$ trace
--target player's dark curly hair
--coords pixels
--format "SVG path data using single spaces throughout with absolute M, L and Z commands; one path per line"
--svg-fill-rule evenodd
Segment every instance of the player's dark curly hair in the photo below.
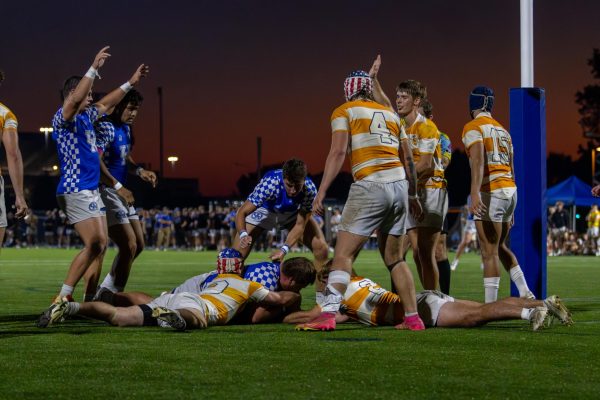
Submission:
M 352 101 L 362 99 L 374 101 L 374 98 L 372 90 L 369 90 L 365 87 L 358 92 L 347 101 Z
M 61 101 L 65 102 L 64 101 L 68 96 L 70 92 L 76 88 L 80 81 L 81 81 L 82 77 L 74 75 L 75 76 L 71 76 L 64 81 L 63 87 L 60 93 L 61 97 Z
M 316 269 L 311 261 L 304 257 L 294 257 L 285 260 L 281 266 L 281 271 L 290 278 L 294 280 L 298 284 L 304 287 L 314 283 L 316 276 Z
M 123 112 L 130 103 L 135 106 L 140 106 L 143 102 L 143 97 L 140 92 L 132 88 L 124 97 L 115 107 L 114 111 L 112 113 L 109 118 L 113 123 L 120 123 Z
M 291 182 L 298 183 L 303 182 L 306 177 L 307 173 L 307 168 L 305 163 L 301 160 L 296 158 L 292 158 L 284 163 L 282 170 L 283 170 L 283 177 Z
M 425 86 L 418 81 L 414 80 L 407 80 L 402 82 L 397 86 L 396 91 L 399 92 L 405 92 L 411 95 L 414 100 L 418 98 L 422 100 L 427 98 L 427 90 Z

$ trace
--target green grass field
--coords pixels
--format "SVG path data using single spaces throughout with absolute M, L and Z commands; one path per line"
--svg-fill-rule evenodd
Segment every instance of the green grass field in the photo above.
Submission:
M 548 293 L 561 295 L 574 314 L 575 325 L 568 327 L 558 325 L 533 333 L 525 321 L 494 323 L 478 329 L 430 329 L 424 332 L 397 331 L 392 327 L 371 328 L 356 324 L 339 325 L 335 332 L 312 333 L 294 332 L 293 327 L 280 324 L 214 327 L 201 331 L 178 332 L 156 328 L 114 328 L 100 322 L 73 320 L 45 329 L 35 328 L 36 318 L 56 294 L 75 251 L 39 249 L 3 249 L 0 258 L 0 357 L 1 363 L 0 398 L 99 398 L 308 399 L 369 398 L 373 399 L 454 398 L 598 398 L 600 391 L 600 265 L 594 257 L 550 257 L 548 269 Z M 191 276 L 212 269 L 216 253 L 168 252 L 147 251 L 136 261 L 128 289 L 157 294 L 176 285 Z M 481 301 L 484 296 L 478 256 L 466 255 L 452 278 L 452 296 Z M 355 265 L 359 273 L 389 287 L 389 277 L 376 252 L 363 252 Z M 314 305 L 314 288 L 303 291 L 304 308 Z M 508 295 L 508 276 L 504 273 L 500 296 Z M 104 267 L 107 272 L 114 253 L 109 250 Z M 261 260 L 265 253 L 251 255 L 250 261 Z

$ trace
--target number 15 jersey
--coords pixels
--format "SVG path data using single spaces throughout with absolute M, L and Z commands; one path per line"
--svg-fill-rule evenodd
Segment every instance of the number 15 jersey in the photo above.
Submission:
M 400 140 L 407 140 L 407 136 L 403 128 L 399 117 L 391 109 L 373 101 L 356 100 L 345 103 L 332 112 L 331 121 L 333 134 L 350 134 L 348 149 L 354 181 L 362 180 L 385 183 L 393 182 L 406 179 L 405 171 L 399 156 Z
M 506 131 L 502 125 L 492 118 L 491 114 L 487 112 L 481 112 L 471 121 L 467 123 L 463 129 L 462 135 L 462 139 L 468 155 L 472 145 L 479 142 L 483 144 L 484 148 L 484 152 L 483 159 L 484 163 L 483 170 L 484 174 L 480 191 L 487 193 L 492 193 L 498 197 L 509 198 L 515 193 L 516 187 L 512 170 L 513 147 L 510 134 Z

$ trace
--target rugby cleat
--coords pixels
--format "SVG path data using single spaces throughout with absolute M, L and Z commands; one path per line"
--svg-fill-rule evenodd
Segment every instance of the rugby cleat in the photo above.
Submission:
M 40 328 L 45 328 L 55 323 L 63 322 L 65 318 L 64 315 L 67 309 L 68 303 L 73 300 L 71 296 L 65 296 L 58 302 L 56 302 L 57 298 L 53 304 L 41 314 L 36 325 Z
M 113 300 L 114 294 L 111 290 L 105 287 L 99 287 L 92 301 L 98 301 L 110 304 L 113 304 Z
M 537 307 L 533 309 L 530 315 L 529 320 L 531 324 L 533 331 L 537 331 L 539 328 L 543 327 L 548 317 L 549 317 L 548 310 L 546 307 Z
M 307 323 L 297 325 L 294 330 L 301 331 L 331 331 L 335 330 L 336 326 L 335 317 L 335 313 L 326 312 L 322 312 L 318 317 Z
M 571 313 L 563 303 L 557 295 L 553 295 L 542 301 L 546 307 L 552 318 L 557 318 L 563 324 L 569 326 L 573 324 L 572 315 Z
M 396 329 L 401 330 L 406 330 L 417 331 L 424 330 L 426 329 L 424 324 L 422 320 L 418 315 L 414 315 L 414 316 L 404 318 L 403 322 L 395 326 Z
M 155 307 L 152 312 L 152 317 L 157 318 L 161 327 L 170 327 L 175 329 L 179 331 L 184 331 L 187 325 L 185 320 L 177 310 L 172 310 L 167 308 L 159 307 Z

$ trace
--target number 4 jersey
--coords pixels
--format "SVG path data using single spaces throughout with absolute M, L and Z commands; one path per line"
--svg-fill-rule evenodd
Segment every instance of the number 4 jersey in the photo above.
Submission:
M 405 179 L 405 171 L 399 157 L 399 148 L 400 140 L 406 140 L 407 136 L 402 127 L 400 119 L 391 109 L 373 101 L 348 101 L 333 111 L 331 118 L 332 134 L 350 134 L 348 150 L 354 181 L 362 180 L 385 183 L 393 182 Z
M 462 139 L 468 154 L 469 154 L 471 146 L 478 142 L 483 143 L 484 149 L 484 174 L 480 191 L 487 193 L 492 193 L 498 197 L 509 198 L 515 193 L 516 187 L 512 170 L 513 147 L 510 135 L 499 122 L 493 119 L 490 113 L 485 112 L 481 112 L 471 121 L 467 123 L 463 129 L 462 135 Z

